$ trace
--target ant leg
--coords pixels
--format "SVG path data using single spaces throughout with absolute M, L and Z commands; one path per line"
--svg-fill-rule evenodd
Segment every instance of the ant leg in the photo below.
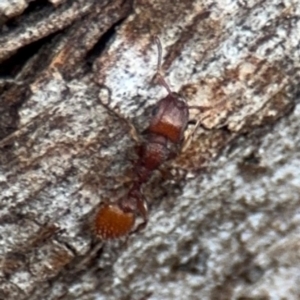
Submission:
M 128 127 L 129 125 L 129 133 L 131 137 L 135 142 L 140 143 L 140 140 L 139 135 L 137 130 L 133 124 L 127 120 L 126 119 L 127 123 Z
M 203 121 L 205 119 L 209 116 L 206 115 L 203 115 L 202 117 L 198 119 L 193 129 L 184 139 L 183 146 L 182 145 L 182 150 L 183 152 L 189 147 L 193 137 L 196 131 L 200 125 Z M 212 108 L 211 107 L 199 106 L 190 106 L 187 108 L 192 109 L 196 109 L 203 113 L 206 111 L 208 111 Z
M 213 110 L 219 107 L 226 106 L 227 102 L 226 98 L 225 100 L 222 100 L 216 103 L 212 106 L 188 106 L 189 109 L 196 109 L 200 111 L 200 113 L 204 113 L 204 112 Z
M 202 118 L 198 119 L 192 131 L 188 135 L 184 137 L 184 140 L 182 148 L 182 152 L 187 151 L 185 150 L 189 147 L 193 137 L 196 131 L 200 125 L 203 121 L 204 120 L 209 117 L 207 116 L 203 116 Z
M 103 248 L 104 244 L 101 240 L 100 242 L 97 242 L 90 250 L 87 256 L 81 260 L 78 264 L 75 269 L 75 272 L 79 272 L 82 271 L 87 268 L 87 266 L 97 255 L 99 251 Z
M 0 85 L 8 84 L 12 84 L 21 86 L 27 84 L 29 84 L 24 80 L 19 80 L 19 81 L 9 77 L 4 77 L 6 78 L 1 78 L 0 81 Z
M 147 201 L 144 199 L 138 198 L 137 201 L 136 206 L 137 204 L 137 209 L 143 219 L 143 222 L 137 226 L 137 228 L 131 233 L 135 233 L 138 232 L 142 230 L 147 226 L 148 220 L 148 214 L 149 214 Z
M 222 100 L 212 106 L 190 106 L 187 108 L 192 109 L 196 109 L 200 111 L 200 113 L 204 113 L 202 117 L 198 119 L 191 133 L 190 133 L 185 137 L 184 142 L 182 147 L 182 151 L 185 151 L 189 146 L 191 142 L 193 136 L 200 125 L 204 120 L 211 116 L 211 111 L 221 106 L 226 106 L 224 105 L 228 102 L 226 100 Z
M 130 137 L 136 142 L 140 142 L 140 140 L 138 132 L 134 125 L 126 118 L 115 109 L 111 107 L 110 108 L 111 98 L 111 91 L 108 87 L 103 85 L 103 86 L 100 87 L 102 91 L 102 96 L 100 91 L 99 96 L 98 98 L 100 102 L 107 110 L 118 118 L 123 122 L 125 123 L 125 125 L 129 130 Z M 106 90 L 107 95 L 103 95 L 103 91 Z

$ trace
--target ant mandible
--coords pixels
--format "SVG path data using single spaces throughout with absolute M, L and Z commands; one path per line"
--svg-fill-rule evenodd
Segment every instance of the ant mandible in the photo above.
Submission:
M 179 94 L 172 92 L 161 73 L 162 46 L 160 40 L 156 36 L 155 40 L 158 48 L 157 78 L 159 83 L 166 88 L 168 95 L 157 103 L 153 110 L 149 126 L 142 134 L 143 141 L 137 151 L 138 158 L 133 167 L 134 173 L 138 175 L 133 181 L 132 186 L 127 194 L 114 203 L 107 203 L 102 205 L 97 213 L 93 223 L 94 231 L 102 240 L 117 239 L 139 230 L 146 226 L 148 219 L 148 207 L 146 199 L 141 195 L 141 186 L 149 180 L 154 170 L 158 169 L 165 161 L 175 157 L 183 146 L 184 139 L 184 135 L 189 119 L 189 109 L 199 107 L 189 107 L 183 98 Z M 134 230 L 135 220 L 138 215 L 143 218 L 143 222 Z

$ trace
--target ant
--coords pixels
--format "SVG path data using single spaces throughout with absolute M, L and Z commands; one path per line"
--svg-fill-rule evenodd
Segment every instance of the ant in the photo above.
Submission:
M 154 170 L 157 170 L 164 162 L 177 156 L 184 143 L 184 133 L 187 127 L 189 119 L 189 109 L 195 108 L 202 110 L 204 107 L 192 106 L 188 106 L 185 100 L 179 94 L 172 92 L 161 73 L 161 68 L 162 48 L 160 40 L 157 36 L 155 39 L 158 49 L 157 77 L 159 84 L 166 88 L 168 95 L 159 101 L 153 109 L 150 123 L 146 130 L 142 133 L 142 138 L 143 142 L 137 148 L 137 152 L 138 158 L 133 168 L 134 172 L 138 176 L 133 181 L 132 186 L 127 194 L 114 203 L 110 203 L 102 205 L 96 215 L 93 226 L 95 232 L 102 240 L 115 239 L 120 238 L 134 232 L 138 231 L 146 226 L 148 219 L 148 207 L 146 199 L 141 195 L 141 186 L 149 180 Z M 137 215 L 142 216 L 143 222 L 134 229 L 135 221 Z

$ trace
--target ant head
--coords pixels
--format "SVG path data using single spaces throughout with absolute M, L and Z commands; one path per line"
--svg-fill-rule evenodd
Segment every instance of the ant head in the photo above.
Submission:
M 188 106 L 183 98 L 179 94 L 172 92 L 169 86 L 161 74 L 161 70 L 162 48 L 161 43 L 158 37 L 155 37 L 155 41 L 157 45 L 158 51 L 157 77 L 159 83 L 167 89 L 168 95 L 164 98 L 159 101 L 153 110 L 152 118 L 148 130 L 149 132 L 163 136 L 172 142 L 177 144 L 181 142 L 189 119 L 189 113 Z
M 96 235 L 97 235 L 104 240 L 121 238 L 129 234 L 133 227 L 135 222 L 135 215 L 131 212 L 126 212 L 120 208 L 119 204 L 105 204 L 99 210 L 94 221 L 94 228 Z
M 164 98 L 160 100 L 154 108 L 153 113 L 148 130 L 151 133 L 157 134 L 163 136 L 175 144 L 179 144 L 182 140 L 184 133 L 188 123 L 189 117 L 189 110 L 187 105 L 185 101 L 180 98 L 180 96 L 175 93 L 171 93 Z

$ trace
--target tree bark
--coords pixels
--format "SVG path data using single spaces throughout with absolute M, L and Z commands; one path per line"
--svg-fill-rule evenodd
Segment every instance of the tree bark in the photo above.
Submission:
M 0 299 L 279 299 L 300 299 L 299 279 L 300 185 L 299 181 L 300 115 L 299 97 L 300 53 L 300 7 L 297 1 L 201 1 L 123 0 L 105 1 L 93 0 L 31 1 L 1 1 L 0 10 L 0 94 L 0 258 Z M 93 217 L 101 203 L 118 200 L 128 189 L 133 175 L 130 170 L 134 164 L 135 131 L 142 132 L 147 126 L 152 108 L 167 92 L 155 82 L 158 55 L 154 39 L 157 35 L 163 44 L 162 71 L 171 89 L 184 97 L 190 106 L 205 106 L 210 108 L 201 114 L 197 109 L 190 109 L 191 121 L 186 131 L 191 140 L 176 158 L 166 163 L 142 189 L 150 205 L 149 223 L 143 231 L 130 235 L 128 239 L 103 243 L 93 232 Z

